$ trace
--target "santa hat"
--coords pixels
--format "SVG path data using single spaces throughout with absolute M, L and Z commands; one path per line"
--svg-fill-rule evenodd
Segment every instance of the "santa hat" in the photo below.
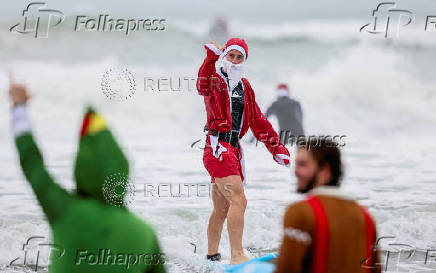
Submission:
M 223 52 L 223 56 L 226 56 L 229 51 L 234 49 L 239 51 L 243 54 L 244 58 L 244 60 L 246 60 L 248 56 L 248 47 L 246 43 L 243 39 L 237 38 L 231 38 L 226 44 Z
M 114 205 L 122 205 L 127 184 L 127 179 L 129 172 L 129 164 L 123 152 L 108 128 L 105 119 L 100 114 L 96 113 L 92 107 L 89 107 L 84 116 L 80 134 L 80 140 L 76 159 L 74 176 L 76 181 L 78 193 L 100 201 Z M 111 182 L 110 178 L 115 176 L 123 178 L 116 183 L 122 190 L 120 194 L 114 194 L 110 196 L 110 201 L 106 195 L 105 197 L 103 192 L 105 183 Z
M 289 96 L 289 89 L 288 85 L 281 83 L 280 85 L 279 83 L 276 89 L 276 93 L 278 97 Z

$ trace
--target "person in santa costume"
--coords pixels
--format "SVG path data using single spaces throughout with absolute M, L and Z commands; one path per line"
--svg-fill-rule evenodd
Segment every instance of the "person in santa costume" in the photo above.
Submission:
M 213 185 L 212 198 L 214 207 L 209 220 L 208 231 L 208 250 L 207 259 L 214 261 L 220 260 L 221 256 L 218 250 L 223 224 L 226 218 L 231 248 L 231 264 L 237 264 L 248 260 L 243 251 L 242 244 L 244 217 L 247 202 L 244 192 L 245 181 L 243 152 L 239 141 L 250 128 L 257 139 L 264 143 L 276 162 L 287 167 L 290 163 L 290 156 L 288 150 L 280 141 L 279 137 L 256 103 L 255 94 L 248 80 L 243 77 L 243 70 L 248 54 L 248 47 L 244 39 L 232 38 L 222 47 L 212 42 L 204 46 L 206 50 L 206 57 L 198 72 L 197 87 L 198 93 L 203 96 L 207 115 L 207 122 L 205 128 L 207 132 L 206 141 L 203 157 L 203 163 L 211 178 Z M 216 70 L 216 62 L 222 57 L 221 66 Z

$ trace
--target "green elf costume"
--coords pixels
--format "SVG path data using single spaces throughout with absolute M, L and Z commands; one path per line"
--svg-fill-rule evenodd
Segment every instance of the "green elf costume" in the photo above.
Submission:
M 90 272 L 152 272 L 158 273 L 165 272 L 164 264 L 165 258 L 159 247 L 157 238 L 152 228 L 127 210 L 124 204 L 123 200 L 127 185 L 127 178 L 116 183 L 118 194 L 112 194 L 111 202 L 107 202 L 103 189 L 108 177 L 127 177 L 129 169 L 128 162 L 113 136 L 106 126 L 105 119 L 90 108 L 85 115 L 81 132 L 74 174 L 77 185 L 77 194 L 71 194 L 54 182 L 44 166 L 43 158 L 32 136 L 30 119 L 25 105 L 17 105 L 12 108 L 12 127 L 22 169 L 27 179 L 31 185 L 52 229 L 53 243 L 57 248 L 52 250 L 49 271 L 54 273 L 75 272 L 85 273 Z

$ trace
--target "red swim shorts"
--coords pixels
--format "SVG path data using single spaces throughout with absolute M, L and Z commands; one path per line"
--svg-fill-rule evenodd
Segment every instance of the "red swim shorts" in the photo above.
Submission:
M 240 160 L 240 153 L 239 148 L 236 148 L 229 143 L 222 141 L 218 142 L 228 150 L 221 153 L 218 159 L 213 155 L 212 151 L 212 147 L 210 144 L 209 134 L 206 138 L 206 143 L 203 155 L 203 163 L 206 169 L 211 177 L 211 182 L 214 183 L 215 181 L 215 177 L 219 178 L 226 177 L 232 175 L 237 175 L 241 176 L 241 180 L 244 181 L 243 173 Z

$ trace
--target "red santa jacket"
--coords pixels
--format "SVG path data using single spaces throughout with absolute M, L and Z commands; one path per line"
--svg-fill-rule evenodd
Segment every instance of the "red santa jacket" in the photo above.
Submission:
M 215 64 L 222 52 L 212 44 L 205 45 L 207 53 L 206 57 L 198 72 L 197 85 L 198 93 L 204 97 L 204 101 L 207 114 L 207 123 L 206 125 L 209 130 L 214 130 L 220 132 L 231 132 L 232 127 L 231 104 L 231 98 L 230 91 L 224 77 L 221 72 L 216 70 Z M 283 165 L 288 165 L 290 160 L 288 151 L 285 146 L 281 143 L 278 135 L 274 130 L 270 123 L 263 114 L 256 102 L 254 92 L 250 84 L 246 78 L 241 78 L 244 91 L 244 109 L 240 133 L 238 137 L 242 138 L 250 128 L 257 139 L 264 143 L 269 152 L 274 156 L 274 160 Z

